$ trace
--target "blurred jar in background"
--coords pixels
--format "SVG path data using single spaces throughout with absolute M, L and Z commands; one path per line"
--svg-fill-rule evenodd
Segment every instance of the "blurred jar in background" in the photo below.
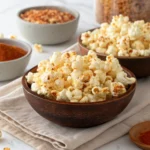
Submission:
M 111 22 L 112 16 L 121 14 L 129 17 L 131 21 L 140 20 L 145 20 L 146 22 L 150 22 L 150 0 L 95 0 L 95 12 L 96 20 L 98 23 L 107 22 Z

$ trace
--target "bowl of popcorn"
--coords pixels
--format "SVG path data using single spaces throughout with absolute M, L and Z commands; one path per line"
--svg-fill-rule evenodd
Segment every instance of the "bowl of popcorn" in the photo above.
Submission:
M 127 69 L 122 67 L 121 66 L 116 58 L 113 57 L 113 55 L 107 56 L 106 61 L 101 60 L 97 57 L 96 53 L 91 50 L 88 54 L 84 56 L 78 55 L 74 51 L 64 52 L 66 53 L 54 52 L 53 54 L 49 59 L 41 61 L 38 65 L 30 70 L 23 76 L 22 81 L 23 88 L 25 96 L 33 108 L 42 116 L 51 121 L 63 126 L 74 127 L 89 127 L 96 126 L 114 119 L 117 115 L 123 111 L 131 100 L 135 90 L 136 84 L 136 80 L 134 74 Z
M 18 28 L 19 28 L 22 35 L 28 40 L 33 43 L 46 44 L 56 44 L 64 42 L 70 39 L 75 33 L 77 29 L 79 17 L 79 13 L 75 10 L 60 6 L 36 6 L 38 7 L 33 7 L 22 9 L 22 10 L 18 12 L 17 17 Z
M 137 21 L 133 22 L 130 22 L 128 17 L 126 16 L 121 15 L 117 16 L 114 16 L 110 24 L 106 23 L 102 23 L 100 28 L 94 29 L 81 34 L 81 35 L 78 40 L 80 48 L 82 54 L 87 54 L 89 50 L 92 50 L 96 52 L 99 58 L 104 59 L 106 59 L 106 56 L 111 54 L 115 56 L 119 61 L 122 66 L 124 66 L 133 72 L 136 76 L 137 77 L 141 77 L 150 76 L 150 66 L 149 68 L 150 62 L 150 23 L 148 22 L 146 23 L 142 20 Z

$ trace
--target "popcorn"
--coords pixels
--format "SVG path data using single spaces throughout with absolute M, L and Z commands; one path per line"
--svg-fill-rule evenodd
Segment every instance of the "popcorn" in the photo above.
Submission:
M 74 79 L 72 83 L 75 88 L 82 89 L 83 87 L 83 82 L 81 80 L 77 79 L 75 79 L 75 81 Z
M 85 103 L 89 101 L 89 100 L 88 96 L 84 96 L 80 101 L 80 103 Z
M 128 29 L 130 28 L 129 24 L 123 24 L 120 31 L 120 35 L 123 36 L 128 34 Z
M 34 93 L 35 92 L 41 93 L 40 88 L 40 86 L 36 83 L 32 83 L 31 85 L 31 89 Z
M 17 36 L 13 35 L 10 35 L 10 39 L 17 39 Z
M 144 50 L 145 48 L 143 43 L 139 40 L 135 41 L 134 41 L 131 46 L 133 49 L 138 50 Z
M 35 75 L 31 72 L 30 71 L 26 77 L 28 83 L 31 84 L 33 83 L 33 75 Z
M 44 95 L 47 95 L 48 93 L 48 91 L 46 87 L 42 86 L 40 90 L 42 91 L 40 92 Z
M 95 76 L 96 77 L 97 77 L 100 82 L 103 83 L 104 83 L 106 77 L 106 73 L 104 71 L 100 70 L 96 70 L 95 72 L 94 70 Z
M 59 52 L 54 52 L 53 55 L 48 59 L 50 59 L 50 63 L 56 65 L 56 66 L 62 63 L 60 62 L 62 61 L 61 58 L 61 53 Z
M 55 52 L 48 60 L 44 60 L 39 63 L 36 73 L 29 72 L 26 76 L 27 81 L 31 86 L 31 90 L 39 95 L 43 95 L 49 98 L 53 98 L 59 101 L 64 101 L 74 103 L 83 103 L 103 101 L 112 96 L 118 96 L 124 94 L 126 91 L 126 86 L 135 83 L 135 78 L 129 78 L 120 65 L 118 60 L 112 55 L 107 56 L 106 61 L 100 60 L 94 51 L 90 50 L 87 55 L 83 56 L 78 55 L 74 52 L 67 52 L 63 54 L 59 52 Z
M 114 56 L 117 55 L 117 49 L 115 45 L 109 45 L 107 51 L 106 49 L 106 54 L 113 54 Z
M 141 37 L 142 36 L 142 32 L 139 26 L 135 25 L 132 25 L 128 32 L 128 34 L 131 40 L 135 40 Z
M 92 89 L 92 93 L 93 95 L 97 95 L 101 93 L 101 87 L 93 87 Z
M 123 36 L 117 40 L 117 46 L 119 50 L 127 50 L 127 52 L 130 48 L 130 38 L 127 36 Z
M 78 89 L 76 89 L 72 91 L 73 98 L 79 100 L 82 98 L 82 91 Z
M 36 51 L 40 53 L 44 52 L 43 51 L 42 45 L 40 44 L 34 44 L 34 46 L 33 46 Z
M 100 86 L 100 83 L 98 77 L 92 76 L 90 79 L 89 84 L 92 86 Z
M 76 61 L 73 61 L 71 68 L 72 66 L 72 69 L 77 69 L 82 70 L 83 66 L 83 61 L 81 56 L 80 56 L 76 58 Z
M 47 83 L 49 79 L 49 75 L 51 75 L 47 72 L 46 72 L 42 74 L 41 77 L 41 81 L 45 83 L 46 81 Z
M 0 33 L 0 38 L 4 38 L 4 34 L 2 33 Z
M 118 82 L 113 82 L 112 84 L 111 82 L 110 88 L 111 94 L 116 97 L 117 96 L 124 94 L 126 92 L 126 88 L 125 87 L 122 83 Z
M 86 32 L 81 35 L 82 44 L 88 48 L 89 49 L 97 52 L 100 53 L 108 54 L 108 55 L 112 54 L 115 56 L 134 57 L 150 56 L 150 55 L 147 50 L 150 50 L 150 23 L 146 23 L 142 20 L 133 22 L 130 22 L 128 16 L 119 15 L 117 16 L 113 16 L 111 23 L 102 23 L 100 28 L 95 30 Z M 144 51 L 142 50 L 146 50 L 146 52 Z
M 61 91 L 64 87 L 64 79 L 57 79 L 56 81 L 55 79 L 55 84 L 57 87 L 57 89 L 61 89 Z
M 58 101 L 63 100 L 65 100 L 63 99 L 68 100 L 68 98 L 66 94 L 66 91 L 68 90 L 64 89 L 58 93 L 57 100 L 60 100 Z
M 150 49 L 146 50 L 140 50 L 139 53 L 140 56 L 150 56 Z
M 131 77 L 132 78 L 127 77 L 127 74 L 124 72 L 122 71 L 117 73 L 115 81 L 120 82 L 125 85 L 128 85 L 130 82 L 131 84 L 135 83 L 136 79 L 135 81 L 135 78 Z

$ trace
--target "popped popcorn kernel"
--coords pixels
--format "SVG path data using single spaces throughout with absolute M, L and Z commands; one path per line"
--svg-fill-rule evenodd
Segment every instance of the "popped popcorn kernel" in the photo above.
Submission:
M 34 44 L 34 46 L 33 46 L 36 51 L 40 53 L 44 52 L 43 51 L 43 48 L 41 44 Z
M 0 33 L 0 38 L 4 38 L 4 34 L 2 33 Z
M 13 35 L 10 35 L 10 39 L 17 39 L 17 36 Z

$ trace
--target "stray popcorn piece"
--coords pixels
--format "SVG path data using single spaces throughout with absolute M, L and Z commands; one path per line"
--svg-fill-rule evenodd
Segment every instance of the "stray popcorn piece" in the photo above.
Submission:
M 4 34 L 2 33 L 0 33 L 0 38 L 4 38 Z
M 41 61 L 38 65 L 37 72 L 35 73 L 29 72 L 26 76 L 27 81 L 31 86 L 31 90 L 39 95 L 43 95 L 49 98 L 53 97 L 54 98 L 59 101 L 64 101 L 74 103 L 83 103 L 103 101 L 112 96 L 116 97 L 121 95 L 125 93 L 127 86 L 136 82 L 135 78 L 131 78 L 127 77 L 127 75 L 123 70 L 117 59 L 112 55 L 107 56 L 106 61 L 100 60 L 94 51 L 90 50 L 87 55 L 83 56 L 78 55 L 74 52 L 68 52 L 64 53 L 56 52 L 47 60 Z
M 7 147 L 2 150 L 11 150 L 11 149 Z
M 110 24 L 106 23 L 102 23 L 100 28 L 95 30 L 86 32 L 81 35 L 82 44 L 88 48 L 99 53 L 112 54 L 115 56 L 138 57 L 145 56 L 150 56 L 150 44 L 147 43 L 150 43 L 150 23 L 146 23 L 142 20 L 137 21 L 133 22 L 130 22 L 128 16 L 119 15 L 113 17 L 111 22 Z
M 43 51 L 42 45 L 40 44 L 34 44 L 34 48 L 37 52 L 42 53 Z
M 17 39 L 17 36 L 13 35 L 10 35 L 10 39 Z

